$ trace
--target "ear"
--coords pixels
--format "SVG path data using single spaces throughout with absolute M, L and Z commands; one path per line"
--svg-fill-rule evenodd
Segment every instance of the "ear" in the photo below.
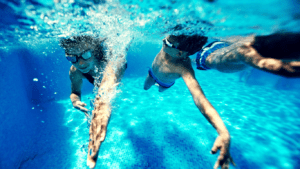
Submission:
M 190 56 L 189 52 L 184 51 L 180 51 L 180 56 L 183 57 L 189 57 Z
M 179 50 L 179 52 L 175 55 L 178 57 L 182 57 L 184 55 L 184 51 Z

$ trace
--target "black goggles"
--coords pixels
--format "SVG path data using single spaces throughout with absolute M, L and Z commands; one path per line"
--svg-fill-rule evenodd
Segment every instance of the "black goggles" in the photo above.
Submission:
M 89 59 L 89 57 L 90 59 L 92 55 L 90 50 L 86 51 L 85 51 L 78 55 L 74 55 L 68 54 L 66 52 L 66 59 L 71 62 L 74 63 L 76 63 L 78 61 L 79 57 L 83 58 L 85 60 Z

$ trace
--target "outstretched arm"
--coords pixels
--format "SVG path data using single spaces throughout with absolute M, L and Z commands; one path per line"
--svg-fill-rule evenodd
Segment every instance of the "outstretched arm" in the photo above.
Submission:
M 70 98 L 72 102 L 74 108 L 75 108 L 85 113 L 86 116 L 88 116 L 87 111 L 88 113 L 88 109 L 84 107 L 87 105 L 81 101 L 81 96 L 82 78 L 83 78 L 81 73 L 77 70 L 76 69 L 76 68 L 72 66 L 70 69 L 69 76 L 70 76 L 71 84 L 71 93 Z
M 107 127 L 111 113 L 111 102 L 114 97 L 117 84 L 121 79 L 126 68 L 125 64 L 121 63 L 117 65 L 116 70 L 113 69 L 116 63 L 111 61 L 110 60 L 105 69 L 101 83 L 98 90 L 98 94 L 96 97 L 94 104 L 95 106 L 93 112 L 93 119 L 92 119 L 89 132 L 90 136 L 88 149 L 88 153 L 87 164 L 90 168 L 94 168 L 96 164 L 97 159 L 99 150 L 101 144 L 104 140 L 106 135 Z
M 195 77 L 194 72 L 192 68 L 189 69 L 184 72 L 183 71 L 182 77 L 188 88 L 193 97 L 193 99 L 196 105 L 201 112 L 204 116 L 217 131 L 219 135 L 216 139 L 212 148 L 211 151 L 214 155 L 220 149 L 220 153 L 216 163 L 214 167 L 215 169 L 219 167 L 220 166 L 223 168 L 228 168 L 230 163 L 232 163 L 235 165 L 231 157 L 229 152 L 230 142 L 230 135 L 222 120 L 217 112 L 205 96 L 200 86 Z

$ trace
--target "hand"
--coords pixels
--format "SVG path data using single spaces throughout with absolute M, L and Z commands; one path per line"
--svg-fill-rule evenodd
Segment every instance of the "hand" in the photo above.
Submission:
M 73 107 L 85 113 L 85 114 L 88 118 L 89 116 L 87 112 L 90 111 L 86 108 L 84 107 L 88 105 L 82 102 L 77 100 L 78 101 L 74 101 L 73 103 Z
M 236 166 L 231 156 L 230 155 L 229 151 L 230 143 L 230 136 L 218 136 L 215 141 L 213 146 L 211 150 L 212 155 L 213 154 L 217 153 L 218 150 L 220 150 L 220 153 L 216 162 L 214 166 L 214 169 L 217 169 L 220 165 L 222 169 L 227 169 L 229 168 L 229 164 L 231 163 L 235 166 Z

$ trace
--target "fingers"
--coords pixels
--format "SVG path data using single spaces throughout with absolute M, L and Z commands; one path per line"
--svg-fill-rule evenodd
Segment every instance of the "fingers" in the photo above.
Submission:
M 74 107 L 81 111 L 85 113 L 86 114 L 89 110 L 86 108 L 82 106 L 76 106 L 78 107 Z
M 237 166 L 236 165 L 231 156 L 229 155 L 231 154 L 223 155 L 222 156 L 221 152 L 214 166 L 214 169 L 217 169 L 220 165 L 222 169 L 229 169 L 229 166 L 231 162 L 233 166 Z
M 95 160 L 91 159 L 93 158 L 88 158 L 87 161 L 87 166 L 91 169 L 95 168 L 96 163 Z
M 218 157 L 218 158 L 214 166 L 214 169 L 216 169 L 221 165 L 222 167 L 222 161 L 224 160 L 224 156 L 220 154 Z
M 90 111 L 86 108 L 84 107 L 88 105 L 84 103 L 79 101 L 76 101 L 75 105 L 74 106 L 75 108 L 83 112 L 87 115 L 86 111 L 87 112 Z
M 79 106 L 80 110 L 84 112 L 85 113 L 89 111 L 87 108 L 80 106 L 80 108 Z
M 222 165 L 222 169 L 229 169 L 229 163 L 224 164 Z
M 78 102 L 77 105 L 84 107 L 88 105 L 82 102 Z
M 224 147 L 226 146 L 224 146 L 220 148 L 220 153 L 219 157 L 222 157 L 223 160 L 225 156 L 226 157 L 229 155 L 227 153 L 230 153 L 226 150 L 228 149 Z M 229 157 L 230 157 L 231 156 L 229 156 Z
M 219 166 L 219 160 L 217 160 L 214 166 L 214 169 L 217 169 Z
M 230 157 L 226 159 L 223 163 L 222 165 L 222 161 L 220 165 L 223 166 L 220 168 L 225 169 L 229 169 L 229 165 L 231 161 L 231 157 Z
M 94 152 L 93 153 L 93 148 L 91 148 L 88 150 L 87 165 L 90 169 L 91 169 L 95 168 L 96 163 L 96 159 L 95 159 L 93 154 Z
M 229 144 L 229 143 L 227 144 L 223 142 L 220 138 L 219 136 L 214 143 L 214 144 L 211 150 L 211 153 L 214 154 L 218 152 L 219 149 L 220 151 L 220 153 L 216 162 L 214 166 L 214 169 L 217 169 L 220 165 L 222 169 L 227 169 L 229 168 L 229 164 L 232 163 L 235 167 L 236 165 L 230 155 L 229 150 L 228 152 Z
M 90 115 L 86 112 L 83 113 L 87 116 L 86 117 L 90 118 Z
M 219 156 L 214 166 L 214 169 L 217 169 L 220 165 L 222 169 L 228 169 L 229 167 L 230 162 L 232 162 L 233 165 L 236 166 L 234 162 L 232 160 L 232 159 L 229 155 L 229 158 L 224 158 L 224 157 L 223 155 L 219 155 Z

